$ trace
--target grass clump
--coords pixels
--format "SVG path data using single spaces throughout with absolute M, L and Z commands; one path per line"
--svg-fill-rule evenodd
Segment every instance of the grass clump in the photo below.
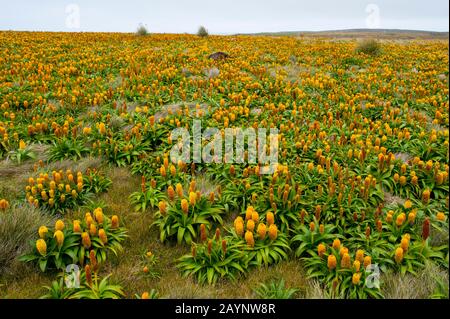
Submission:
M 144 36 L 149 34 L 149 32 L 147 28 L 143 25 L 142 24 L 140 25 L 139 26 L 136 31 L 136 35 L 140 36 Z
M 373 39 L 366 39 L 360 42 L 359 42 L 356 48 L 356 52 L 359 53 L 363 52 L 362 53 L 373 56 L 379 55 L 381 52 L 381 46 L 379 42 Z
M 197 32 L 197 35 L 200 37 L 207 37 L 209 35 L 208 31 L 204 26 L 200 26 Z
M 0 275 L 15 275 L 16 269 L 18 262 L 17 258 L 21 255 L 30 251 L 30 241 L 33 241 L 37 235 L 37 229 L 42 225 L 50 225 L 55 222 L 52 217 L 31 205 L 26 204 L 14 205 L 8 210 L 0 213 Z

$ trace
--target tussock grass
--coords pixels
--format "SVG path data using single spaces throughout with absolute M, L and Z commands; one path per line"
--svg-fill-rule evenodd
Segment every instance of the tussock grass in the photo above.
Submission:
M 448 272 L 431 262 L 427 262 L 426 267 L 415 276 L 408 274 L 404 276 L 392 273 L 386 274 L 381 276 L 382 284 L 382 291 L 386 299 L 425 299 L 433 297 L 433 295 L 439 293 L 441 289 L 439 285 L 445 283 L 443 288 L 446 290 L 446 298 L 448 298 L 449 280 Z
M 23 275 L 22 269 L 23 264 L 16 259 L 23 254 L 29 252 L 31 248 L 30 243 L 37 238 L 37 230 L 42 225 L 51 226 L 54 222 L 54 218 L 28 204 L 15 205 L 5 212 L 0 213 L 0 275 L 16 277 Z
M 147 29 L 144 25 L 140 25 L 137 29 L 136 31 L 136 35 L 141 36 L 145 36 L 149 34 L 147 33 L 149 33 Z
M 197 32 L 197 35 L 200 37 L 207 37 L 209 35 L 208 31 L 204 26 L 200 26 Z
M 379 42 L 373 39 L 365 39 L 361 41 L 360 41 L 357 46 L 356 48 L 356 52 L 361 52 L 365 54 L 375 56 L 375 55 L 379 55 L 381 52 L 381 46 Z

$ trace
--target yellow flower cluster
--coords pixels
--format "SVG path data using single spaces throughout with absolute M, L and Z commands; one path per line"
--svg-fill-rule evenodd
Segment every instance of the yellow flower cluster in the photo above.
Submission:
M 263 242 L 267 237 L 272 241 L 277 239 L 278 233 L 278 229 L 274 222 L 274 214 L 271 212 L 267 212 L 265 217 L 266 223 L 260 221 L 259 213 L 255 210 L 253 206 L 248 206 L 246 210 L 245 217 L 246 220 L 244 228 L 244 219 L 239 215 L 234 221 L 234 229 L 237 235 L 241 237 L 245 234 L 244 238 L 248 246 L 254 247 L 255 243 L 255 238 Z
M 69 198 L 76 199 L 81 191 L 83 190 L 83 176 L 81 172 L 77 172 L 75 176 L 70 169 L 65 172 L 61 171 L 53 171 L 50 177 L 48 173 L 41 173 L 38 178 L 28 177 L 28 184 L 25 189 L 26 191 L 26 198 L 29 203 L 39 207 L 42 205 L 47 205 L 51 207 L 55 206 L 55 202 L 62 204 Z

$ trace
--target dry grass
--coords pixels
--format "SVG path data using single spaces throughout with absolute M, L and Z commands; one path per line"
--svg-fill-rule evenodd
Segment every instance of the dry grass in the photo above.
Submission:
M 390 206 L 403 205 L 405 201 L 405 199 L 401 197 L 392 194 L 392 193 L 384 191 L 384 205 L 386 206 Z
M 439 291 L 439 282 L 446 283 L 446 294 L 448 299 L 448 283 L 449 281 L 448 272 L 429 262 L 423 270 L 419 272 L 417 276 L 415 276 L 408 274 L 404 276 L 400 276 L 399 274 L 390 274 L 382 275 L 381 279 L 382 281 L 381 289 L 386 299 L 421 299 L 430 298 L 431 296 Z
M 55 274 L 52 273 L 44 274 L 38 271 L 31 266 L 27 266 L 20 269 L 24 272 L 24 276 L 19 279 L 21 280 L 16 279 L 12 280 L 8 280 L 4 278 L 0 280 L 0 298 L 9 299 L 34 299 L 38 298 L 43 295 L 46 291 L 44 286 L 50 286 L 52 281 L 55 280 Z
M 0 212 L 0 274 L 3 278 L 7 278 L 16 280 L 22 278 L 26 272 L 24 272 L 25 265 L 16 259 L 31 250 L 30 242 L 36 239 L 38 228 L 42 225 L 50 226 L 55 222 L 53 218 L 30 205 L 25 204 L 15 205 L 5 212 Z
M 400 153 L 394 153 L 396 159 L 400 160 L 404 163 L 407 164 L 411 163 L 410 162 L 413 158 L 413 156 L 407 153 L 398 152 Z
M 217 197 L 218 193 L 219 184 L 213 181 L 205 174 L 199 173 L 201 174 L 196 175 L 195 178 L 196 183 L 196 187 L 200 192 L 202 195 L 207 196 L 212 192 L 214 192 Z M 190 187 L 186 183 L 185 188 L 186 188 Z

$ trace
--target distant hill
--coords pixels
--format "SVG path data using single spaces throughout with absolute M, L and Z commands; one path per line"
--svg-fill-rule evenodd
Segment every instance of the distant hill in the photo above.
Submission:
M 386 39 L 390 38 L 395 39 L 449 39 L 449 32 L 426 31 L 422 30 L 413 30 L 391 29 L 346 29 L 344 30 L 336 30 L 314 31 L 291 31 L 271 32 L 249 33 L 239 35 L 249 35 L 272 36 L 306 36 L 304 37 L 312 36 L 316 37 L 349 38 L 353 38 L 376 37 Z

